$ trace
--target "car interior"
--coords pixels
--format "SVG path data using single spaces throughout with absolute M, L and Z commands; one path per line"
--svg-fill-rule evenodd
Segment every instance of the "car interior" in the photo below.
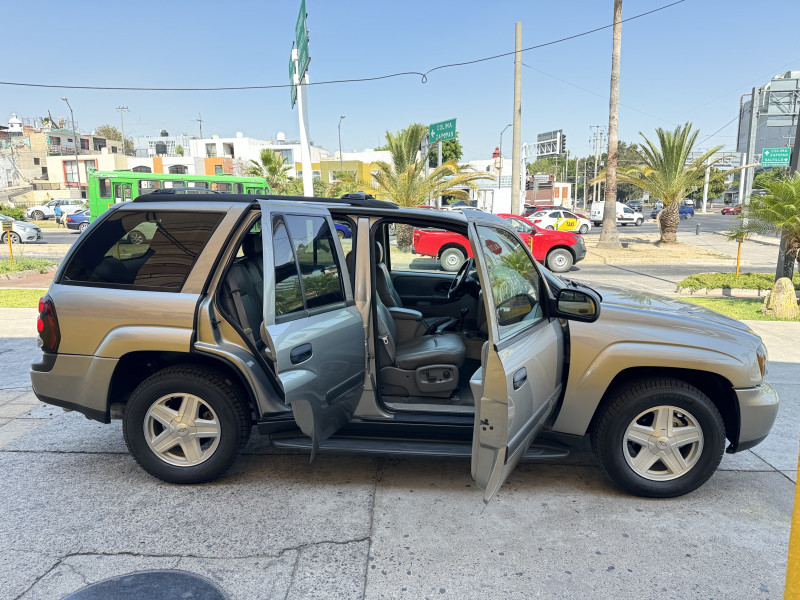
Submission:
M 403 248 L 397 241 L 398 233 L 402 236 L 403 228 L 415 228 L 409 223 L 390 223 L 384 221 L 375 226 L 372 252 L 373 308 L 377 377 L 383 404 L 391 411 L 436 412 L 473 414 L 475 407 L 469 379 L 480 372 L 482 348 L 489 335 L 483 299 L 473 260 L 468 260 L 457 274 L 442 270 L 438 260 L 426 257 L 414 257 L 410 248 Z M 260 352 L 266 347 L 259 333 L 262 316 L 264 286 L 261 227 L 259 223 L 243 236 L 232 264 L 226 274 L 217 300 L 222 311 L 239 326 Z M 281 276 L 280 250 L 276 245 L 276 304 L 291 310 L 293 278 Z M 336 217 L 335 224 L 353 231 L 352 237 L 340 238 L 351 283 L 354 276 L 356 224 L 348 219 Z M 314 264 L 301 265 L 303 271 L 319 267 L 315 253 Z M 287 271 L 297 277 L 293 262 Z

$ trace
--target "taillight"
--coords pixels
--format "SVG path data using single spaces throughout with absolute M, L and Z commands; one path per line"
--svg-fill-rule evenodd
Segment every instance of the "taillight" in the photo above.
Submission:
M 40 346 L 44 352 L 48 352 L 53 353 L 57 352 L 60 341 L 60 332 L 53 302 L 49 295 L 46 295 L 39 300 L 39 316 L 37 320 L 37 329 L 39 336 Z

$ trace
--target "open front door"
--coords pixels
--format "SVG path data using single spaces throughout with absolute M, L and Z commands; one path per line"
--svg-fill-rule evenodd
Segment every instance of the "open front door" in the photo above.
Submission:
M 470 221 L 470 239 L 475 249 L 489 326 L 489 337 L 482 354 L 482 387 L 476 384 L 476 404 L 472 454 L 472 474 L 478 487 L 484 491 L 484 502 L 490 500 L 517 464 L 553 410 L 561 394 L 564 353 L 563 331 L 558 320 L 547 318 L 545 313 L 544 284 L 532 258 L 515 234 L 486 218 L 467 216 Z
M 346 275 L 344 258 L 329 212 L 321 207 L 275 201 L 261 201 L 264 251 L 264 324 L 261 331 L 267 355 L 273 362 L 276 374 L 284 392 L 286 404 L 291 407 L 296 421 L 302 432 L 312 438 L 312 460 L 319 445 L 349 421 L 360 398 L 365 376 L 365 340 L 362 320 L 353 300 L 349 279 Z

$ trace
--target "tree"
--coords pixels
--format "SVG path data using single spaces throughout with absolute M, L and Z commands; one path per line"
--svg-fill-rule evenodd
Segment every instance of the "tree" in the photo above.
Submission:
M 111 140 L 122 141 L 122 135 L 119 129 L 109 124 L 105 124 L 95 128 L 93 135 L 104 138 L 107 140 Z M 134 146 L 131 138 L 127 137 L 124 142 L 124 147 L 125 151 L 129 151 L 133 149 Z
M 754 177 L 753 184 L 753 189 L 767 189 L 768 184 L 782 180 L 785 176 L 783 169 L 767 169 L 760 172 Z
M 463 150 L 458 138 L 458 133 L 456 133 L 456 137 L 454 139 L 441 142 L 442 148 L 442 162 L 455 161 L 459 161 L 463 154 Z M 430 153 L 429 162 L 429 167 L 436 167 L 438 160 L 438 148 L 434 147 L 433 151 Z
M 776 272 L 776 280 L 781 276 L 792 277 L 795 262 L 799 259 L 800 249 L 800 172 L 793 176 L 774 181 L 766 181 L 763 185 L 770 193 L 764 196 L 752 196 L 749 204 L 744 205 L 735 225 L 727 234 L 731 239 L 740 238 L 747 233 L 780 233 L 785 247 L 786 255 L 794 260 L 786 261 L 792 268 L 788 273 Z
M 608 153 L 603 222 L 603 226 L 597 248 L 621 248 L 618 236 L 616 224 L 618 141 L 619 81 L 620 73 L 621 39 L 622 0 L 614 0 L 613 21 L 612 64 L 610 86 L 608 139 Z
M 287 172 L 292 168 L 285 165 L 285 157 L 269 149 L 262 149 L 260 155 L 260 162 L 251 159 L 245 172 L 247 175 L 265 178 L 273 191 L 277 191 L 286 186 L 288 179 Z
M 493 179 L 493 175 L 483 172 L 474 172 L 454 161 L 449 161 L 436 168 L 425 178 L 425 162 L 429 160 L 430 152 L 418 160 L 416 156 L 422 139 L 427 132 L 427 127 L 419 124 L 411 124 L 408 128 L 392 133 L 387 131 L 386 136 L 388 148 L 392 155 L 392 164 L 381 161 L 377 162 L 378 171 L 374 176 L 374 187 L 376 194 L 404 207 L 411 207 L 429 202 L 431 198 L 444 195 L 466 200 L 470 197 L 467 189 L 474 189 L 478 180 Z M 412 241 L 413 227 L 397 226 L 397 243 L 402 248 L 410 248 Z
M 675 242 L 680 219 L 678 210 L 680 201 L 696 186 L 702 184 L 706 167 L 714 165 L 725 157 L 711 158 L 722 146 L 715 147 L 689 162 L 689 156 L 700 130 L 691 131 L 692 123 L 686 123 L 683 127 L 679 126 L 672 132 L 657 128 L 658 146 L 641 133 L 644 143 L 639 151 L 642 164 L 633 166 L 617 174 L 619 182 L 632 184 L 648 193 L 652 199 L 661 199 L 665 207 L 658 215 L 662 243 Z
M 282 195 L 295 196 L 304 196 L 304 191 L 302 178 L 298 177 L 294 178 L 289 178 L 287 182 L 273 189 L 274 192 Z M 316 197 L 325 197 L 328 193 L 328 185 L 319 178 L 312 178 L 313 194 Z
M 177 145 L 175 149 L 176 153 L 177 154 L 182 157 L 183 155 L 184 157 L 184 151 L 185 153 L 183 146 L 179 144 L 180 145 Z
M 329 184 L 325 194 L 326 196 L 336 198 L 348 193 L 371 190 L 371 185 L 358 179 L 355 172 L 343 170 L 344 171 L 334 171 L 334 176 L 335 180 Z

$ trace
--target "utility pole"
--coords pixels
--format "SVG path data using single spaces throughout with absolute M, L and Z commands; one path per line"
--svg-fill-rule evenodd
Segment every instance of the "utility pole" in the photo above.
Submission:
M 749 205 L 755 171 L 755 158 L 756 154 L 755 149 L 756 145 L 758 113 L 762 90 L 760 87 L 754 87 L 752 93 L 750 123 L 748 140 L 747 155 L 754 166 L 747 168 L 742 176 L 745 180 L 745 185 L 744 196 L 741 201 L 744 205 Z
M 128 111 L 128 106 L 119 106 L 115 108 L 120 112 L 121 127 L 122 143 L 122 147 L 123 155 L 127 155 L 125 144 L 124 126 L 123 115 L 123 111 Z
M 577 201 L 577 196 L 578 174 L 578 166 L 581 158 L 577 158 L 575 168 L 575 180 L 574 189 L 571 194 L 572 202 L 572 210 L 574 211 L 576 207 Z
M 593 140 L 595 155 L 593 178 L 597 178 L 598 166 L 603 134 L 603 127 L 599 125 L 590 127 L 593 131 Z M 592 201 L 597 201 L 599 193 L 599 182 L 595 182 L 593 185 L 593 190 Z
M 707 210 L 707 205 L 709 185 L 710 170 L 710 166 L 707 166 L 705 170 L 704 179 L 703 190 L 702 211 L 704 214 Z
M 584 160 L 584 175 L 583 198 L 583 209 L 585 210 L 587 206 L 588 183 L 587 170 L 588 163 L 587 160 Z
M 199 122 L 200 136 L 201 140 L 203 138 L 202 123 L 203 121 L 199 112 L 198 115 L 198 119 L 196 119 L 193 121 Z
M 511 198 L 511 213 L 517 215 L 521 214 L 520 205 L 520 178 L 521 148 L 521 57 L 522 43 L 521 22 L 515 22 L 515 49 L 514 72 L 514 91 L 513 130 L 512 169 Z

